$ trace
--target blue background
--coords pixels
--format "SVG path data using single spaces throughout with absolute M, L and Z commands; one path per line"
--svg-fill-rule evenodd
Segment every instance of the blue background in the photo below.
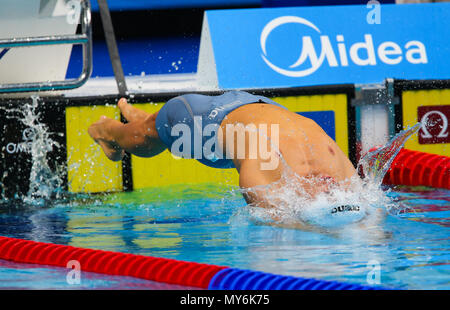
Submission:
M 331 137 L 334 141 L 336 139 L 335 122 L 335 115 L 334 111 L 315 111 L 311 112 L 297 112 L 297 113 L 314 121 L 325 131 L 327 135 Z
M 125 75 L 140 75 L 143 71 L 146 75 L 155 74 L 192 73 L 197 71 L 198 50 L 200 41 L 198 37 L 188 38 L 134 38 L 117 42 L 123 69 Z M 93 68 L 92 77 L 105 77 L 114 75 L 105 40 L 95 40 L 93 44 Z M 80 45 L 73 47 L 71 58 L 66 76 L 68 78 L 75 78 L 80 75 L 82 66 L 82 51 Z

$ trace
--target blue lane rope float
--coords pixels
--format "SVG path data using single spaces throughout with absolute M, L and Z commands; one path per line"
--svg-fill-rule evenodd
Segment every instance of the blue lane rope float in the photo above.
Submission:
M 289 276 L 278 275 L 257 271 L 232 268 L 227 268 L 221 270 L 214 275 L 210 282 L 208 289 L 213 290 L 385 290 L 388 288 L 374 286 L 370 286 L 332 281 L 319 280 L 310 278 L 304 278 Z

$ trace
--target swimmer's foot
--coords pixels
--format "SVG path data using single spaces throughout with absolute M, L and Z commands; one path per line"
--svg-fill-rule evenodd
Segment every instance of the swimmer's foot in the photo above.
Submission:
M 100 120 L 92 124 L 88 129 L 89 134 L 94 140 L 97 143 L 101 146 L 107 158 L 113 161 L 118 161 L 122 159 L 125 153 L 123 149 L 116 143 L 109 133 L 109 129 L 113 126 L 122 126 L 122 123 L 112 119 L 105 116 L 101 116 Z
M 118 146 L 105 141 L 99 140 L 100 141 L 96 141 L 102 148 L 104 152 L 108 159 L 112 161 L 121 161 L 125 154 L 125 151 Z
M 131 122 L 138 121 L 146 119 L 149 115 L 149 114 L 139 109 L 138 109 L 127 103 L 127 101 L 125 98 L 121 98 L 118 103 L 118 106 L 122 114 L 128 122 Z

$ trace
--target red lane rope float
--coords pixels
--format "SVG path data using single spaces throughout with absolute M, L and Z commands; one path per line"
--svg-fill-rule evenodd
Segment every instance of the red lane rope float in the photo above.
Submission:
M 185 286 L 203 288 L 208 288 L 210 282 L 214 275 L 227 267 L 191 262 L 187 262 L 170 259 L 98 250 L 79 248 L 71 246 L 39 242 L 0 236 L 0 259 L 8 260 L 21 263 L 29 263 L 62 267 L 66 268 L 69 261 L 74 260 L 79 261 L 82 271 L 101 273 L 106 274 L 136 277 L 154 281 Z
M 384 184 L 416 186 L 427 186 L 437 188 L 450 189 L 450 157 L 422 152 L 402 149 L 394 160 L 383 181 Z

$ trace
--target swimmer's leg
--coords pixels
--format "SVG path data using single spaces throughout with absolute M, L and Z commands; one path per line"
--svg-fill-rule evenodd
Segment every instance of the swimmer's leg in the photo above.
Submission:
M 122 159 L 125 151 L 140 157 L 152 157 L 164 151 L 167 147 L 160 139 L 155 126 L 155 120 L 158 113 L 150 114 L 135 108 L 128 104 L 125 99 L 120 99 L 118 106 L 124 116 L 129 122 L 125 124 L 113 119 L 103 116 L 95 123 L 90 126 L 88 130 L 89 135 L 101 146 L 106 155 L 110 160 L 117 161 Z
M 110 134 L 111 128 L 117 126 L 121 126 L 122 123 L 104 116 L 101 116 L 100 120 L 93 124 L 88 128 L 88 132 L 90 136 L 94 139 L 94 141 L 100 145 L 108 159 L 114 161 L 118 161 L 122 159 L 125 153 L 124 149 L 120 147 L 120 146 Z
M 128 122 L 134 122 L 138 121 L 145 120 L 150 114 L 144 111 L 134 107 L 132 105 L 128 104 L 126 99 L 125 98 L 121 98 L 117 104 L 122 114 Z

